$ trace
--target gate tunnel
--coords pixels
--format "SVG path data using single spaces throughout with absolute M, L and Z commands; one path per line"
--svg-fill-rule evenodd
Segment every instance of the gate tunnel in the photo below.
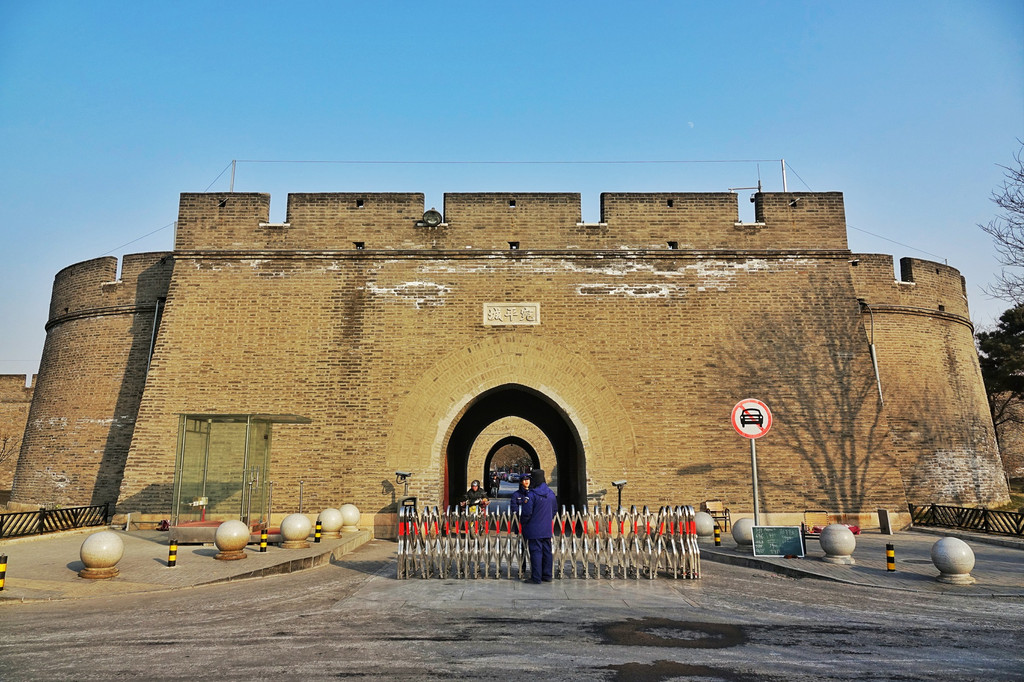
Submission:
M 565 411 L 542 393 L 518 384 L 507 384 L 485 391 L 468 404 L 451 433 L 446 448 L 445 506 L 457 500 L 467 488 L 467 471 L 471 448 L 478 437 L 488 426 L 505 417 L 518 417 L 531 423 L 541 431 L 551 444 L 556 462 L 538 462 L 550 476 L 556 466 L 558 471 L 558 505 L 574 505 L 580 509 L 586 505 L 586 463 L 582 442 L 578 433 Z M 537 451 L 532 445 L 528 450 Z
M 531 468 L 541 467 L 540 460 L 535 447 L 528 441 L 518 436 L 514 436 L 510 435 L 500 439 L 490 447 L 485 458 L 483 469 L 481 475 L 481 480 L 485 480 L 489 471 L 493 469 L 492 463 L 500 451 L 507 446 L 515 446 L 523 450 L 531 463 Z M 548 483 L 551 484 L 551 472 L 548 472 Z

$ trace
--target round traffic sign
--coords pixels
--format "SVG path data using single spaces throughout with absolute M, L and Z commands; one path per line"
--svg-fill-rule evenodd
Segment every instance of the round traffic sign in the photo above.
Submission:
M 770 430 L 772 423 L 772 415 L 766 404 L 756 399 L 744 399 L 737 403 L 732 411 L 731 419 L 734 429 L 741 435 L 750 439 L 755 439 L 765 435 Z

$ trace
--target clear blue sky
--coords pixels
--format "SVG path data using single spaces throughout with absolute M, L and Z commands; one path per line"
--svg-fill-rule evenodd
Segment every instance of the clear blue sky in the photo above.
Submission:
M 33 373 L 38 366 L 53 275 L 64 266 L 103 255 L 170 250 L 180 191 L 227 191 L 231 159 L 346 161 L 668 161 L 786 159 L 790 191 L 843 191 L 852 250 L 947 260 L 967 277 L 974 320 L 990 325 L 1007 305 L 981 293 L 998 268 L 989 238 L 976 227 L 994 215 L 989 197 L 1024 136 L 1024 1 L 965 0 L 961 2 L 360 2 L 61 2 L 0 0 L 0 373 Z M 569 191 L 583 193 L 585 220 L 596 220 L 600 191 L 719 191 L 763 183 L 767 191 L 781 191 L 779 163 L 471 165 L 239 164 L 235 190 L 271 192 L 273 219 L 282 219 L 288 191 L 420 191 L 438 208 L 444 191 Z

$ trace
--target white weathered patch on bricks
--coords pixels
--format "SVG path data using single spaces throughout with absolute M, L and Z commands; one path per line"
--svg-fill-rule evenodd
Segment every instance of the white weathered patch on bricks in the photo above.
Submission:
M 392 287 L 385 287 L 372 283 L 367 283 L 365 288 L 369 292 L 376 295 L 392 296 L 400 299 L 413 300 L 416 308 L 421 308 L 425 306 L 437 306 L 444 305 L 444 297 L 451 292 L 451 288 L 434 282 L 406 282 Z

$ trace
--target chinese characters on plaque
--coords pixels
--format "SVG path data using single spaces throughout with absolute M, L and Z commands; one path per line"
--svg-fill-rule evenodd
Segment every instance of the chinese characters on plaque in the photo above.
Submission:
M 483 323 L 490 326 L 505 325 L 540 325 L 540 303 L 525 303 L 485 303 L 483 307 Z

